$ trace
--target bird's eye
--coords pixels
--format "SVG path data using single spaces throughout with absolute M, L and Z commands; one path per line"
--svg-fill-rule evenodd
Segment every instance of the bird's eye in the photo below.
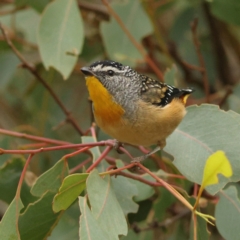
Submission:
M 107 71 L 107 72 L 109 76 L 113 76 L 114 75 L 114 71 L 110 70 Z

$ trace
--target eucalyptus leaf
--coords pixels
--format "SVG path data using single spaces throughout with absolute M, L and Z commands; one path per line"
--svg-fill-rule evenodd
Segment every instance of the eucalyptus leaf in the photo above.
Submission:
M 51 192 L 47 192 L 37 201 L 29 205 L 22 215 L 20 215 L 19 222 L 19 229 L 21 237 L 21 239 L 28 240 L 41 240 L 47 237 L 51 232 L 53 228 L 56 224 L 58 221 L 60 214 L 55 214 L 52 209 L 52 202 L 54 195 L 55 194 Z
M 218 150 L 224 151 L 233 169 L 233 175 L 229 178 L 219 177 L 219 184 L 214 185 L 206 188 L 210 193 L 214 194 L 224 187 L 228 181 L 240 181 L 240 163 L 239 159 L 240 151 L 239 145 L 240 139 L 240 134 L 235 134 L 240 132 L 240 117 L 237 113 L 234 117 L 232 113 L 221 110 L 215 105 L 204 104 L 200 106 L 192 106 L 187 108 L 187 113 L 181 124 L 167 140 L 167 144 L 164 150 L 174 156 L 174 164 L 182 174 L 192 181 L 201 184 L 205 162 L 212 153 Z
M 125 32 L 121 28 L 114 18 L 111 19 L 109 23 L 101 23 L 100 27 L 103 39 L 104 44 L 108 54 L 109 58 L 120 62 L 127 65 L 135 66 L 137 62 L 143 60 L 143 56 L 140 54 L 138 49 L 133 44 L 130 40 Z M 142 38 L 152 33 L 153 28 L 149 19 L 147 15 L 144 10 L 140 1 L 126 1 L 122 2 L 112 2 L 111 6 L 121 19 L 121 20 L 128 30 L 138 43 L 141 43 Z M 139 24 L 139 20 L 141 20 L 141 24 Z
M 52 67 L 61 73 L 64 79 L 68 78 L 73 68 L 76 63 L 78 56 L 81 52 L 84 36 L 82 19 L 77 5 L 76 0 L 56 0 L 47 5 L 46 9 L 44 11 L 39 25 L 38 32 L 38 38 L 39 48 L 43 63 L 46 69 Z
M 109 238 L 113 240 L 115 239 L 118 240 L 118 235 L 127 235 L 127 225 L 124 213 L 119 203 L 113 190 L 110 176 L 107 176 L 103 179 L 99 176 L 97 170 L 93 170 L 90 174 L 87 180 L 87 190 L 89 199 L 91 206 L 91 210 L 94 217 L 98 222 L 101 228 L 107 233 Z
M 7 239 L 20 240 L 19 230 L 16 228 L 18 219 L 17 220 L 18 216 L 16 214 L 17 212 L 18 214 L 23 207 L 23 203 L 22 205 L 21 199 L 17 200 L 14 198 L 4 215 L 0 223 L 0 239 Z
M 235 186 L 231 186 L 226 189 L 223 190 L 219 193 L 220 199 L 217 205 L 216 206 L 215 214 L 216 220 L 216 225 L 218 229 L 218 230 L 224 238 L 224 239 L 229 240 L 239 240 L 240 232 L 239 226 L 240 218 L 240 199 L 238 198 L 238 194 L 237 190 Z
M 38 178 L 33 186 L 32 185 L 31 193 L 36 196 L 42 196 L 45 192 L 50 191 L 57 193 L 58 190 L 61 185 L 64 178 L 65 177 L 68 175 L 68 167 L 67 162 L 63 159 L 61 160 L 59 160 L 52 168 L 45 172 Z

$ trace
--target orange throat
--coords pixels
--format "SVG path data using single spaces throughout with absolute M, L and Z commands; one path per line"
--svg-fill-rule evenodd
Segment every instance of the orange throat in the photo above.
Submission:
M 119 121 L 124 113 L 124 109 L 118 104 L 114 101 L 112 96 L 108 91 L 99 81 L 96 77 L 92 76 L 90 77 L 86 77 L 86 85 L 87 85 L 90 97 L 93 102 L 94 109 L 94 113 L 97 123 L 100 124 L 99 120 L 100 122 L 101 120 L 101 125 L 104 124 L 110 124 Z

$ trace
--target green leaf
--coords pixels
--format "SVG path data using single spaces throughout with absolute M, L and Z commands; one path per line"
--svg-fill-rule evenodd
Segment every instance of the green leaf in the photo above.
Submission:
M 154 191 L 153 187 L 150 186 L 139 181 L 132 179 L 129 178 L 128 181 L 132 183 L 137 189 L 136 193 L 134 195 L 134 201 L 139 202 L 145 200 L 149 198 L 153 195 L 155 191 Z M 142 174 L 141 177 L 145 179 L 150 181 L 154 180 L 155 181 L 150 175 L 146 174 Z M 116 161 L 116 166 L 119 168 L 124 166 L 123 162 L 119 160 Z M 127 170 L 125 170 L 125 172 L 130 172 Z M 131 174 L 133 174 L 132 172 Z
M 0 199 L 10 204 L 14 197 L 15 196 L 18 184 L 25 162 L 23 159 L 19 158 L 14 158 L 14 159 L 7 161 L 0 169 Z M 25 206 L 26 205 L 32 200 L 35 199 L 30 193 L 30 187 L 26 184 L 25 180 L 22 185 L 21 192 L 21 198 Z
M 39 23 L 40 17 L 38 13 L 32 9 L 27 9 L 25 10 L 18 11 L 13 15 L 15 16 L 9 15 L 8 15 L 0 17 L 0 22 L 10 28 L 13 32 L 17 31 L 17 32 L 21 33 L 23 39 L 28 41 L 32 43 L 37 43 L 36 31 L 36 27 Z M 14 29 L 13 27 L 13 16 L 15 20 Z M 31 19 L 30 21 L 28 20 Z
M 90 240 L 88 239 L 95 240 L 103 239 L 106 240 L 112 240 L 112 238 L 109 238 L 108 234 L 102 229 L 99 223 L 100 222 L 96 220 L 90 210 L 87 204 L 87 198 L 85 197 L 79 197 L 79 204 L 81 212 L 80 221 L 80 228 L 79 232 L 80 238 L 82 240 Z
M 4 52 L 0 52 L 0 83 L 1 91 L 4 91 L 15 71 L 17 66 L 20 62 L 16 56 L 13 52 L 6 51 Z
M 123 236 L 122 235 L 121 240 L 147 240 L 154 239 L 154 231 L 142 231 L 138 233 L 137 233 L 130 229 L 127 236 Z
M 166 189 L 164 188 L 160 188 L 159 191 L 160 192 L 159 194 L 160 196 L 158 200 L 154 202 L 154 207 L 155 217 L 159 222 L 163 221 L 166 216 L 167 210 L 172 204 L 176 202 L 176 198 Z
M 240 25 L 240 14 L 239 16 L 240 8 L 240 4 L 239 0 L 227 0 L 229 1 L 221 0 L 214 0 L 209 3 L 210 5 L 211 11 L 213 15 L 214 15 L 221 20 L 222 20 L 226 22 L 232 24 Z
M 115 19 L 111 18 L 110 23 L 101 23 L 100 28 L 106 50 L 108 54 L 109 58 L 120 62 L 127 65 L 134 66 L 136 65 L 136 63 L 143 60 L 142 56 L 123 31 Z M 131 34 L 136 40 L 139 44 L 141 42 L 142 38 L 152 33 L 153 29 L 150 21 L 147 15 L 143 10 L 142 5 L 140 1 L 126 1 L 124 2 L 113 2 L 111 5 Z M 142 22 L 139 25 L 139 19 Z
M 128 178 L 120 176 L 117 176 L 115 179 L 114 177 L 111 179 L 112 183 L 112 187 L 115 193 L 117 199 L 123 211 L 125 216 L 129 213 L 136 213 L 138 210 L 138 205 L 133 201 L 133 197 L 137 195 L 138 194 L 138 190 L 136 186 L 132 183 L 130 182 Z
M 15 3 L 17 7 L 19 7 L 23 6 L 28 5 L 35 9 L 36 11 L 41 12 L 42 12 L 45 7 L 50 1 L 51 0 L 40 0 L 42 1 L 36 0 L 15 0 Z
M 78 201 L 76 201 L 72 206 L 65 211 L 63 213 L 58 223 L 51 233 L 51 236 L 48 237 L 47 240 L 60 240 L 73 239 L 71 240 L 79 239 L 79 219 L 80 211 Z
M 94 147 L 90 149 L 89 149 L 92 154 L 93 162 L 95 162 L 97 158 L 99 158 L 101 154 L 99 147 Z M 96 138 L 95 138 L 91 136 L 83 136 L 82 138 L 81 136 L 82 143 L 90 143 L 97 142 Z
M 224 151 L 228 157 L 233 170 L 233 174 L 232 177 L 227 179 L 219 175 L 219 184 L 207 187 L 207 189 L 210 193 L 214 194 L 218 191 L 229 181 L 240 181 L 240 163 L 239 159 L 240 151 L 239 145 L 240 139 L 240 128 L 240 122 L 237 116 L 233 116 L 230 112 L 226 112 L 213 105 L 204 104 L 200 106 L 194 106 L 187 108 L 187 113 L 181 124 L 167 140 L 167 144 L 165 150 L 175 157 L 174 164 L 182 174 L 192 181 L 201 184 L 204 168 L 206 161 L 211 154 L 218 150 Z
M 50 169 L 42 174 L 37 180 L 33 186 L 31 190 L 31 193 L 36 196 L 42 196 L 45 192 L 50 191 L 57 193 L 59 188 L 61 185 L 63 180 L 68 174 L 68 166 L 66 161 L 62 159 L 63 160 L 60 160 Z
M 185 222 L 183 221 L 178 221 L 180 222 L 176 223 L 177 226 L 175 227 L 175 231 L 172 232 L 170 236 L 170 237 L 167 238 L 167 240 L 184 240 L 189 239 L 189 229 L 186 229 L 185 224 Z
M 19 232 L 17 228 L 16 229 L 17 224 L 17 220 L 18 216 L 16 214 L 17 212 L 18 214 L 23 207 L 21 200 L 16 200 L 18 201 L 17 203 L 15 198 L 14 198 L 4 215 L 0 223 L 0 239 L 16 240 L 16 239 L 20 240 L 19 236 Z
M 229 106 L 230 109 L 238 113 L 240 113 L 240 84 L 238 84 L 234 87 L 233 92 L 229 97 L 228 96 L 227 102 Z
M 134 200 L 137 202 L 139 202 L 147 199 L 154 195 L 155 191 L 154 191 L 153 187 L 150 186 L 146 184 L 139 181 L 133 179 L 129 179 L 130 181 L 131 182 L 136 186 L 138 190 L 138 193 L 135 197 L 134 195 Z M 152 181 L 153 179 L 150 175 L 146 174 L 142 174 L 141 177 L 147 180 Z
M 216 206 L 215 214 L 216 220 L 216 225 L 218 229 L 218 230 L 225 240 L 239 240 L 240 232 L 239 224 L 240 220 L 240 201 L 238 197 L 237 189 L 233 186 L 231 186 L 226 189 L 220 191 L 220 199 L 217 205 Z
M 94 217 L 98 222 L 100 226 L 108 235 L 110 239 L 114 240 L 114 239 L 118 240 L 118 235 L 127 235 L 127 225 L 125 217 L 120 205 L 112 188 L 111 180 L 110 176 L 107 176 L 103 179 L 99 176 L 97 170 L 93 170 L 90 174 L 87 180 L 87 190 L 91 207 L 92 213 Z M 121 189 L 118 190 L 121 191 Z
M 58 212 L 62 210 L 66 210 L 77 198 L 86 187 L 86 180 L 89 175 L 90 174 L 84 173 L 82 174 L 73 174 L 69 176 L 68 176 L 64 179 L 59 191 L 55 196 L 53 202 L 53 210 L 54 212 Z
M 38 34 L 39 49 L 45 68 L 49 69 L 51 66 L 61 73 L 64 79 L 68 78 L 74 66 L 81 51 L 83 43 L 84 36 L 82 19 L 77 5 L 76 0 L 56 0 L 49 4 L 44 11 L 39 25 Z
M 167 69 L 164 73 L 164 82 L 170 85 L 177 86 L 176 77 L 177 72 L 177 68 L 176 65 L 173 64 L 172 67 Z
M 179 11 L 177 11 L 173 19 L 173 23 L 169 29 L 169 36 L 176 46 L 177 52 L 181 59 L 188 63 L 198 66 L 199 63 L 194 44 L 192 40 L 192 34 L 190 24 L 196 16 L 198 19 L 198 23 L 197 32 L 198 38 L 201 43 L 201 53 L 203 56 L 210 85 L 214 85 L 216 80 L 216 76 L 217 74 L 214 55 L 212 51 L 212 45 L 211 41 L 209 37 L 209 26 L 206 20 L 206 16 L 205 15 L 200 1 L 192 2 L 186 2 L 182 4 L 186 6 L 181 6 Z M 196 85 L 194 87 L 197 91 L 193 94 L 199 98 L 205 97 L 205 95 L 201 88 Z M 185 78 L 189 79 L 194 78 L 198 78 L 199 75 L 193 72 L 192 78 L 187 72 L 184 72 Z M 181 5 L 183 1 L 172 1 Z
M 19 222 L 19 229 L 21 237 L 21 239 L 28 240 L 39 240 L 46 239 L 46 238 L 51 232 L 53 228 L 56 224 L 60 215 L 61 214 L 55 214 L 52 209 L 52 202 L 54 195 L 54 193 L 50 192 L 48 192 L 42 196 L 39 200 L 29 205 L 23 214 L 20 215 Z

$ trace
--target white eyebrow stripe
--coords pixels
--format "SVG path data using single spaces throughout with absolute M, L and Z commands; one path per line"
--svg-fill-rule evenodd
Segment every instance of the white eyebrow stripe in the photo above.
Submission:
M 99 64 L 93 67 L 92 68 L 93 71 L 97 71 L 101 69 L 102 68 L 102 64 Z
M 112 71 L 120 73 L 121 72 L 125 72 L 123 70 L 119 70 L 118 68 L 111 66 L 105 66 L 101 69 L 104 71 L 107 71 L 112 70 Z

